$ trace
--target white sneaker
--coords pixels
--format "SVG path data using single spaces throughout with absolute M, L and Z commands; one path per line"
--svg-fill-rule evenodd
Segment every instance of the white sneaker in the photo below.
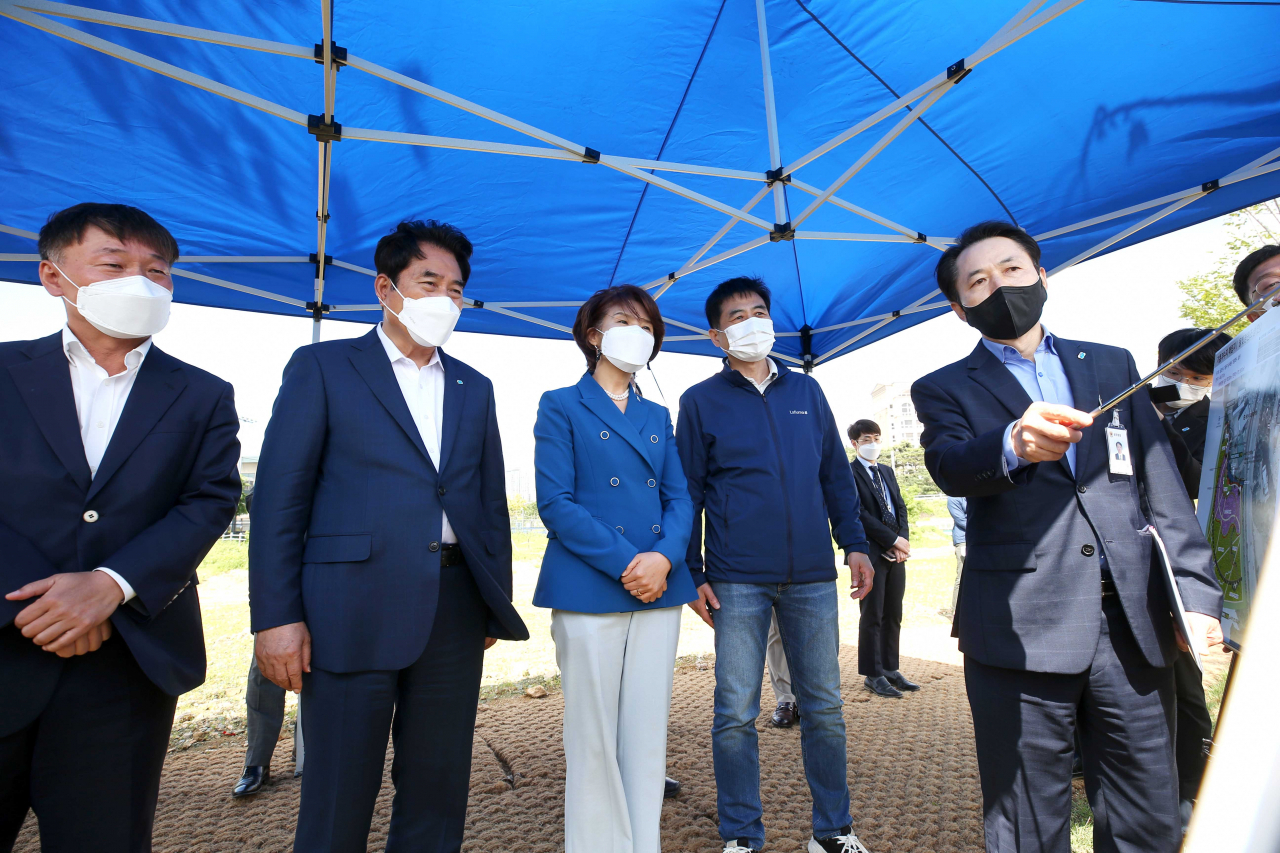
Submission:
M 818 839 L 812 836 L 808 844 L 808 853 L 870 853 L 852 831 L 852 827 L 846 827 L 837 834 L 828 838 Z
M 758 853 L 756 849 L 740 845 L 737 839 L 726 841 L 722 853 Z

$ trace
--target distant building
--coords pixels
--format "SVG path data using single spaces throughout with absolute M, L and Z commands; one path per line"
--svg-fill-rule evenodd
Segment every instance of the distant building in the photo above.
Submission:
M 242 456 L 238 466 L 241 479 L 244 487 L 249 487 L 254 483 L 256 476 L 256 470 L 259 459 L 259 456 Z
M 886 449 L 903 442 L 918 444 L 923 426 L 916 418 L 914 407 L 910 395 L 910 383 L 890 383 L 875 385 L 871 392 L 872 412 L 871 418 L 882 428 L 882 443 Z

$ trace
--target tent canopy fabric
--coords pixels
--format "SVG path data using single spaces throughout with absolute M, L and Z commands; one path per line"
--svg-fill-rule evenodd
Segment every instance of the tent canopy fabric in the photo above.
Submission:
M 627 281 L 649 287 L 669 323 L 666 350 L 713 355 L 702 306 L 710 289 L 732 275 L 759 275 L 772 289 L 779 356 L 819 364 L 946 311 L 932 278 L 939 254 L 964 227 L 989 217 L 1010 220 L 1041 240 L 1049 272 L 1280 194 L 1280 3 L 1197 0 L 984 0 L 964 4 L 919 0 L 640 0 L 622 3 L 535 0 L 428 4 L 397 0 L 318 0 L 308 3 L 85 0 L 92 5 L 0 0 L 0 42 L 6 48 L 0 102 L 0 279 L 36 281 L 34 235 L 50 213 L 83 200 L 123 202 L 142 207 L 171 229 L 183 250 L 175 299 L 207 306 L 364 322 L 380 318 L 372 287 L 373 246 L 403 218 L 436 218 L 460 226 L 476 245 L 461 331 L 565 338 L 578 304 L 600 287 Z

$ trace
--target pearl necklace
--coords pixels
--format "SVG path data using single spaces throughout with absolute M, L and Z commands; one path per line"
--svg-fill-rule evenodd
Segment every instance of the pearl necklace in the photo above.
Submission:
M 606 390 L 606 395 L 616 402 L 620 402 L 628 398 L 630 391 L 629 386 L 620 394 L 616 395 Z

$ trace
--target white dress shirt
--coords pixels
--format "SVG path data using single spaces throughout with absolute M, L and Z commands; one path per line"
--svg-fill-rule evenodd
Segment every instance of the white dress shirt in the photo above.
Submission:
M 422 368 L 401 352 L 385 333 L 380 322 L 377 333 L 391 363 L 396 379 L 421 438 L 438 472 L 441 466 L 440 453 L 442 434 L 445 374 L 437 347 L 430 362 Z M 446 514 L 443 512 L 441 541 L 445 544 L 457 544 L 457 539 Z
M 766 389 L 778 376 L 778 368 L 776 363 L 772 358 L 766 357 L 769 365 L 769 373 L 762 381 L 758 382 L 752 378 L 743 374 L 762 395 Z
M 63 349 L 68 360 L 73 393 L 85 454 L 92 476 L 95 476 L 118 423 L 141 366 L 152 344 L 150 337 L 125 355 L 125 371 L 111 376 L 100 366 L 70 329 L 65 325 L 62 331 Z M 123 592 L 125 603 L 135 597 L 136 593 L 128 582 L 117 573 L 106 567 L 96 568 L 114 579 Z
M 896 521 L 896 512 L 894 508 L 893 502 L 887 490 L 887 483 L 885 483 L 883 475 L 878 472 L 873 476 L 872 471 L 878 463 L 873 462 L 869 462 L 859 454 L 855 454 L 855 458 L 867 471 L 872 480 L 873 488 L 877 482 L 876 476 L 879 476 L 879 482 L 881 485 L 881 494 L 884 496 L 889 513 Z

